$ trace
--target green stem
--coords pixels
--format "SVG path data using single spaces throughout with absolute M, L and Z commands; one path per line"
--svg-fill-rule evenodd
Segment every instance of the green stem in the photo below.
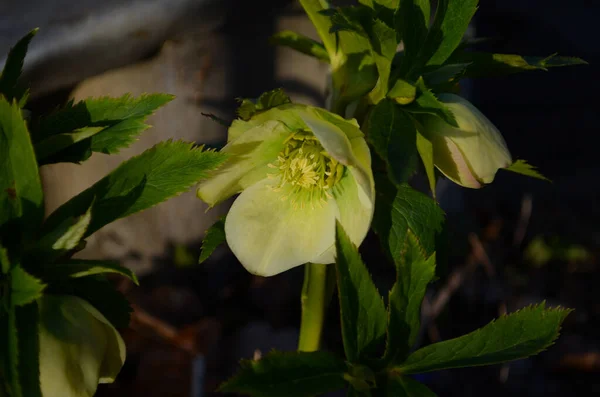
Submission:
M 305 266 L 305 275 L 301 298 L 301 323 L 298 350 L 309 352 L 318 350 L 320 346 L 321 337 L 327 304 L 328 304 L 333 291 L 332 284 L 331 266 L 321 264 L 307 263 Z

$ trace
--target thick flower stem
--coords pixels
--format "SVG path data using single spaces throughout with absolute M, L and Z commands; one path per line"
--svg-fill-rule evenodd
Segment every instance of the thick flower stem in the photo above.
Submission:
M 301 323 L 298 350 L 309 352 L 319 350 L 326 308 L 331 297 L 333 276 L 330 269 L 334 266 L 320 264 L 308 263 L 305 266 L 305 275 L 301 298 Z

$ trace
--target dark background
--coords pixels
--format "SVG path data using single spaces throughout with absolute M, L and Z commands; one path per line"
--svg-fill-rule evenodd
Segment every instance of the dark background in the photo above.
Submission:
M 466 94 L 502 131 L 514 158 L 523 158 L 538 166 L 554 183 L 538 181 L 500 171 L 494 184 L 478 191 L 460 189 L 447 183 L 441 187 L 440 202 L 448 214 L 448 261 L 439 265 L 439 278 L 427 295 L 432 302 L 460 275 L 462 279 L 434 323 L 422 330 L 421 345 L 462 335 L 484 325 L 499 314 L 541 301 L 576 309 L 566 320 L 560 339 L 548 352 L 507 365 L 444 371 L 419 377 L 440 396 L 590 396 L 600 394 L 600 310 L 598 256 L 600 249 L 600 231 L 598 139 L 599 46 L 597 33 L 600 10 L 599 1 L 483 0 L 474 21 L 476 36 L 490 38 L 477 49 L 505 53 L 542 56 L 554 54 L 583 57 L 590 65 L 466 82 Z M 132 330 L 124 331 L 129 350 L 126 364 L 116 384 L 99 387 L 99 396 L 189 396 L 197 386 L 208 395 L 235 370 L 237 359 L 274 348 L 293 350 L 296 344 L 302 269 L 296 269 L 268 279 L 249 276 L 224 247 L 217 259 L 198 267 L 176 268 L 175 246 L 168 256 L 157 258 L 157 271 L 143 278 L 139 289 L 119 285 L 147 317 L 135 317 Z M 210 103 L 223 114 L 233 115 L 236 97 L 256 97 L 262 91 L 282 86 L 292 93 L 303 93 L 323 103 L 322 94 L 296 81 L 276 81 L 274 50 L 266 41 L 275 31 L 275 17 L 299 12 L 286 1 L 239 1 L 223 2 L 211 9 L 203 23 L 220 16 L 212 34 L 227 38 L 233 66 L 231 101 Z M 379 287 L 388 288 L 393 276 L 392 268 L 379 257 L 377 237 L 370 235 L 361 249 Z M 339 321 L 334 300 L 325 333 L 325 348 L 341 352 Z M 553 254 L 544 265 L 535 265 L 527 252 L 533 241 L 544 240 Z M 32 107 L 43 110 L 55 100 L 66 97 L 70 90 L 69 83 L 57 93 L 53 90 L 35 98 Z M 137 57 L 102 63 L 93 73 L 153 55 L 152 46 Z M 587 252 L 584 259 L 574 259 L 559 253 L 575 246 Z M 199 255 L 199 243 L 186 248 L 194 255 Z M 34 81 L 40 72 L 34 71 L 29 74 Z

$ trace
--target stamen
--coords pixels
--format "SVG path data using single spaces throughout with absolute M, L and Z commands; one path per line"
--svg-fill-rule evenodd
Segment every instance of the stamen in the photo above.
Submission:
M 285 187 L 285 193 L 281 196 L 282 202 L 292 196 L 291 204 L 295 209 L 299 208 L 304 209 L 306 204 L 309 204 L 311 209 L 315 209 L 315 204 L 320 207 L 334 196 L 328 192 L 342 178 L 346 168 L 334 159 L 330 157 L 313 134 L 307 131 L 300 131 L 291 135 L 285 141 L 285 146 L 273 164 L 268 164 L 268 167 L 276 170 L 277 174 L 268 174 L 269 178 L 279 177 L 279 183 L 271 190 L 282 191 Z

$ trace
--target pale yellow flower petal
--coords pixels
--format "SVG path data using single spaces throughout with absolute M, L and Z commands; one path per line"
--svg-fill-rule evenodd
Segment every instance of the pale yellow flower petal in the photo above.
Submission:
M 373 215 L 374 208 L 372 199 L 366 196 L 357 183 L 353 173 L 347 173 L 335 186 L 332 192 L 338 210 L 338 214 L 337 218 L 352 241 L 356 246 L 360 245 L 366 236 L 369 230 Z M 317 258 L 311 261 L 315 263 L 333 263 L 335 260 L 335 247 L 333 243 L 327 251 Z
M 234 202 L 226 218 L 225 231 L 228 245 L 241 263 L 251 273 L 263 276 L 271 276 L 308 262 L 314 261 L 333 245 L 335 233 L 335 218 L 338 214 L 335 202 L 331 199 L 325 202 L 307 203 L 293 203 L 293 197 L 285 197 L 285 192 L 272 190 L 277 181 L 266 179 L 246 189 L 242 193 Z
M 230 156 L 224 165 L 214 172 L 212 176 L 200 184 L 197 190 L 197 196 L 205 202 L 212 206 L 240 192 L 247 187 L 265 178 L 273 170 L 269 168 L 269 164 L 275 161 L 277 156 L 284 146 L 284 141 L 292 134 L 285 125 L 278 121 L 271 120 L 259 125 L 246 131 L 236 139 L 228 143 L 220 152 L 226 153 Z
M 450 110 L 454 114 L 459 128 L 452 127 L 444 122 L 438 117 L 428 116 L 423 119 L 424 132 L 432 142 L 434 151 L 434 163 L 441 172 L 456 183 L 466 187 L 477 188 L 492 182 L 498 169 L 507 167 L 513 162 L 503 137 L 491 121 L 468 101 L 456 95 L 450 94 L 442 94 L 439 98 Z
M 98 383 L 110 383 L 115 379 L 125 360 L 125 345 L 120 335 L 104 316 L 86 301 L 78 297 L 62 295 L 46 295 L 38 301 L 40 312 L 39 341 L 40 345 L 40 380 L 43 397 L 92 397 L 96 390 Z

